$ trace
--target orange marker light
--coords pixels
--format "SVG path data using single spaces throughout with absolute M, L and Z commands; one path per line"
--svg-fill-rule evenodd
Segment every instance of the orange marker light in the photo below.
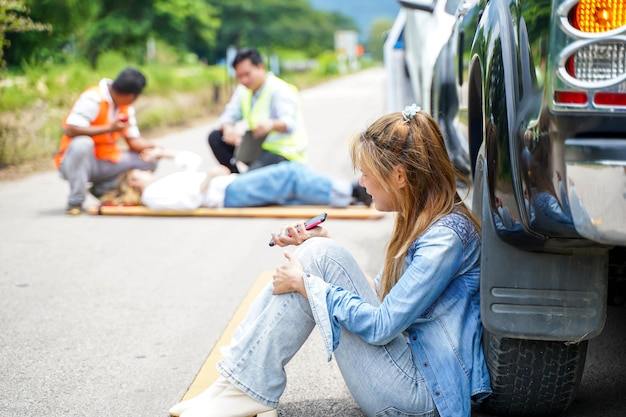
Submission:
M 609 31 L 620 27 L 626 25 L 626 2 L 623 0 L 581 0 L 573 10 L 570 20 L 574 27 L 583 32 L 592 33 Z

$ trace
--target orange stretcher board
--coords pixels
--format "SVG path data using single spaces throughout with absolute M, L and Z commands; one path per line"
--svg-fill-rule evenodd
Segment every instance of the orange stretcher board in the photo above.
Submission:
M 88 207 L 87 213 L 95 215 L 139 216 L 200 217 L 245 217 L 268 218 L 295 218 L 300 219 L 313 217 L 323 212 L 327 212 L 328 218 L 343 219 L 379 219 L 385 215 L 372 207 L 358 206 L 350 206 L 346 208 L 335 208 L 327 206 L 276 206 L 233 208 L 200 208 L 186 211 L 170 210 L 153 210 L 141 205 L 129 206 L 100 205 Z

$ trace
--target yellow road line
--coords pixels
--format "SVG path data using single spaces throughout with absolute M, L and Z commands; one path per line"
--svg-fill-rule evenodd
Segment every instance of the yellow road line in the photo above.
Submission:
M 222 359 L 222 355 L 220 351 L 221 347 L 229 344 L 236 328 L 243 319 L 250 305 L 266 284 L 272 279 L 273 271 L 264 271 L 256 280 L 238 307 L 215 346 L 205 361 L 196 377 L 185 394 L 182 400 L 186 400 L 194 397 L 203 391 L 218 378 L 219 374 L 216 368 L 216 364 Z

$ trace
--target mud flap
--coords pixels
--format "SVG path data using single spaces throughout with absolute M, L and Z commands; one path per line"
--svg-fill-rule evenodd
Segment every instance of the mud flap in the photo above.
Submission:
M 481 281 L 481 315 L 484 326 L 490 333 L 504 337 L 552 341 L 577 342 L 595 337 L 601 332 L 605 322 L 608 279 L 608 249 L 596 248 L 570 249 L 563 254 L 532 252 L 518 249 L 503 241 L 497 234 L 488 198 L 488 192 L 483 166 L 479 168 L 476 176 L 482 187 L 478 186 L 482 201 L 481 207 L 482 229 Z

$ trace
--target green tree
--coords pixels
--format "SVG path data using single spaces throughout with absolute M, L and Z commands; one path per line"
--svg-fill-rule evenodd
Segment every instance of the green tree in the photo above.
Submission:
M 156 16 L 154 24 L 155 28 L 165 27 L 170 29 L 165 32 L 154 30 L 154 34 L 173 46 L 183 48 L 188 51 L 196 51 L 198 44 L 207 47 L 212 47 L 216 44 L 217 32 L 221 22 L 216 8 L 212 6 L 211 1 L 183 0 L 155 0 L 155 6 Z
M 90 62 L 94 63 L 99 54 L 108 50 L 117 50 L 138 61 L 142 60 L 146 43 L 149 37 L 153 37 L 165 40 L 169 44 L 180 49 L 184 52 L 190 49 L 190 42 L 204 42 L 209 45 L 213 44 L 215 40 L 215 33 L 219 24 L 215 9 L 207 2 L 191 0 L 104 0 L 102 9 L 94 24 L 87 29 L 85 50 Z
M 147 40 L 153 38 L 168 45 L 180 53 L 193 52 L 213 63 L 224 56 L 228 46 L 254 46 L 266 53 L 288 49 L 297 50 L 310 57 L 317 56 L 320 52 L 333 49 L 334 31 L 358 28 L 351 18 L 335 12 L 315 11 L 306 0 L 203 0 L 23 0 L 32 10 L 32 18 L 50 24 L 54 31 L 51 36 L 45 36 L 41 33 L 19 33 L 11 35 L 12 47 L 7 50 L 6 60 L 11 65 L 16 66 L 26 62 L 35 64 L 51 60 L 55 62 L 87 58 L 93 65 L 104 51 L 114 51 L 120 53 L 127 59 L 140 63 L 145 56 Z
M 292 0 L 288 2 L 281 0 L 213 0 L 212 4 L 219 9 L 222 23 L 218 33 L 218 39 L 214 51 L 207 51 L 208 58 L 212 61 L 224 56 L 227 48 L 232 45 L 238 47 L 250 46 L 266 52 L 271 52 L 278 48 L 285 49 L 298 49 L 310 56 L 315 56 L 321 52 L 333 48 L 334 32 L 340 29 L 354 29 L 358 27 L 351 18 L 335 12 L 323 12 L 314 10 L 307 0 Z
M 100 9 L 101 3 L 97 1 L 69 0 L 25 0 L 25 4 L 31 10 L 30 15 L 33 20 L 44 22 L 51 27 L 51 32 L 35 32 L 15 33 L 10 35 L 11 47 L 6 52 L 6 59 L 9 64 L 15 66 L 25 62 L 32 62 L 36 63 L 46 61 L 61 62 L 77 53 L 77 46 L 84 37 L 85 28 L 89 26 Z
M 4 48 L 10 45 L 10 40 L 7 39 L 6 34 L 12 32 L 41 31 L 50 30 L 50 26 L 41 23 L 35 22 L 28 16 L 29 8 L 20 0 L 0 0 L 0 69 L 4 69 L 6 64 L 4 57 Z
M 28 0 L 33 11 L 33 17 L 50 23 L 55 33 L 50 37 L 34 34 L 18 34 L 13 39 L 14 47 L 7 56 L 7 61 L 15 65 L 25 61 L 40 61 L 52 58 L 57 61 L 75 57 L 86 58 L 93 64 L 104 51 L 116 51 L 136 62 L 141 62 L 145 55 L 146 43 L 149 38 L 161 39 L 181 52 L 189 51 L 198 44 L 213 45 L 219 25 L 216 9 L 207 1 L 181 0 Z

